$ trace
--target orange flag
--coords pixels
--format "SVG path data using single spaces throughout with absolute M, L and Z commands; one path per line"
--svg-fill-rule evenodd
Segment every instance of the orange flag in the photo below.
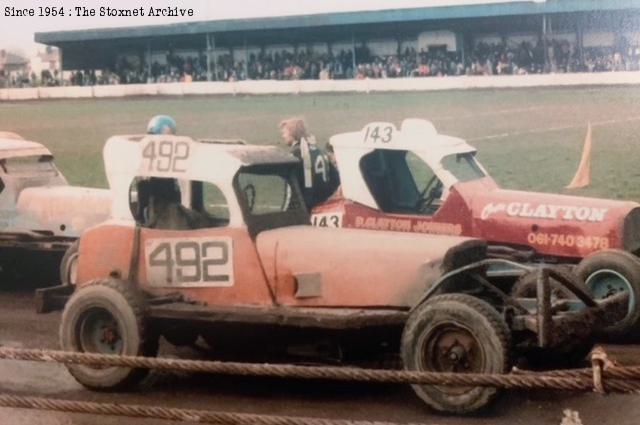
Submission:
M 581 159 L 577 170 L 570 184 L 565 188 L 570 189 L 580 188 L 588 186 L 590 183 L 591 156 L 592 138 L 592 131 L 590 122 L 589 122 Z

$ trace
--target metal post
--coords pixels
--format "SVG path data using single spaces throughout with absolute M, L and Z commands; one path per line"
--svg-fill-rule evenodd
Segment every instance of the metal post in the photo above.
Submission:
M 355 37 L 353 31 L 352 33 L 352 78 L 356 78 L 356 54 Z
M 584 58 L 584 33 L 583 20 L 579 19 L 577 23 L 576 30 L 577 43 L 579 58 L 580 66 L 583 67 L 585 63 Z
M 244 38 L 244 47 L 245 59 L 244 63 L 245 75 L 245 79 L 249 80 L 248 70 L 249 72 L 248 66 L 249 56 L 247 43 L 246 36 Z
M 465 58 L 466 60 L 465 54 L 466 56 L 465 45 L 465 34 L 461 34 L 460 37 L 460 52 L 461 54 L 460 59 L 464 67 L 465 69 L 466 67 L 466 63 Z
M 211 66 L 211 44 L 210 35 L 208 32 L 206 35 L 206 50 L 207 72 L 207 81 L 212 81 Z
M 59 85 L 63 87 L 64 82 L 63 77 L 63 68 L 64 70 L 63 63 L 63 51 L 62 47 L 58 47 L 59 55 L 59 76 L 58 74 L 59 81 Z
M 210 34 L 210 39 L 212 50 L 213 62 L 213 66 L 214 80 L 218 81 L 217 61 L 217 57 L 215 51 L 216 48 L 215 37 L 213 34 Z
M 148 83 L 151 77 L 152 77 L 152 68 L 151 64 L 152 58 L 151 44 L 151 40 L 150 39 L 147 43 L 147 81 Z
M 544 58 L 544 69 L 545 71 L 549 69 L 549 65 L 547 43 L 547 19 L 546 14 L 543 14 L 542 18 L 542 36 L 543 40 Z

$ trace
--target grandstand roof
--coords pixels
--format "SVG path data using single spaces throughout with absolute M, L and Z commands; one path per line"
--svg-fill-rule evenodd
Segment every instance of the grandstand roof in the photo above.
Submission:
M 67 43 L 105 40 L 161 37 L 167 36 L 273 30 L 301 28 L 342 27 L 346 26 L 444 20 L 549 14 L 608 11 L 640 8 L 640 0 L 549 0 L 545 2 L 523 1 L 466 5 L 427 7 L 387 10 L 347 12 L 277 17 L 202 21 L 165 25 L 49 32 L 35 33 L 35 42 L 53 45 L 63 45 Z

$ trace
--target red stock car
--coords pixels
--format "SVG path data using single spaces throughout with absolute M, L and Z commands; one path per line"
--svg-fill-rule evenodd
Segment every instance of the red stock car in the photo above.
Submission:
M 438 134 L 432 123 L 419 119 L 407 119 L 398 130 L 392 123 L 374 122 L 366 125 L 363 130 L 333 136 L 330 141 L 341 176 L 341 193 L 313 210 L 312 223 L 318 226 L 370 229 L 391 231 L 470 236 L 489 240 L 494 255 L 512 257 L 520 261 L 577 265 L 575 271 L 585 282 L 596 298 L 604 298 L 623 291 L 630 291 L 628 312 L 621 314 L 605 327 L 602 336 L 612 340 L 633 338 L 640 328 L 640 310 L 636 306 L 640 290 L 640 261 L 636 256 L 640 251 L 640 203 L 501 189 L 475 157 L 476 149 L 459 138 Z M 506 272 L 494 270 L 495 274 Z

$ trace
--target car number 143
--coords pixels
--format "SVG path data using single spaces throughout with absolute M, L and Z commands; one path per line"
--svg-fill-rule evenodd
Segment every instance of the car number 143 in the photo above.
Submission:
M 334 228 L 342 227 L 342 214 L 330 213 L 322 213 L 320 214 L 313 214 L 311 218 L 311 222 L 313 226 L 322 227 L 336 227 Z

